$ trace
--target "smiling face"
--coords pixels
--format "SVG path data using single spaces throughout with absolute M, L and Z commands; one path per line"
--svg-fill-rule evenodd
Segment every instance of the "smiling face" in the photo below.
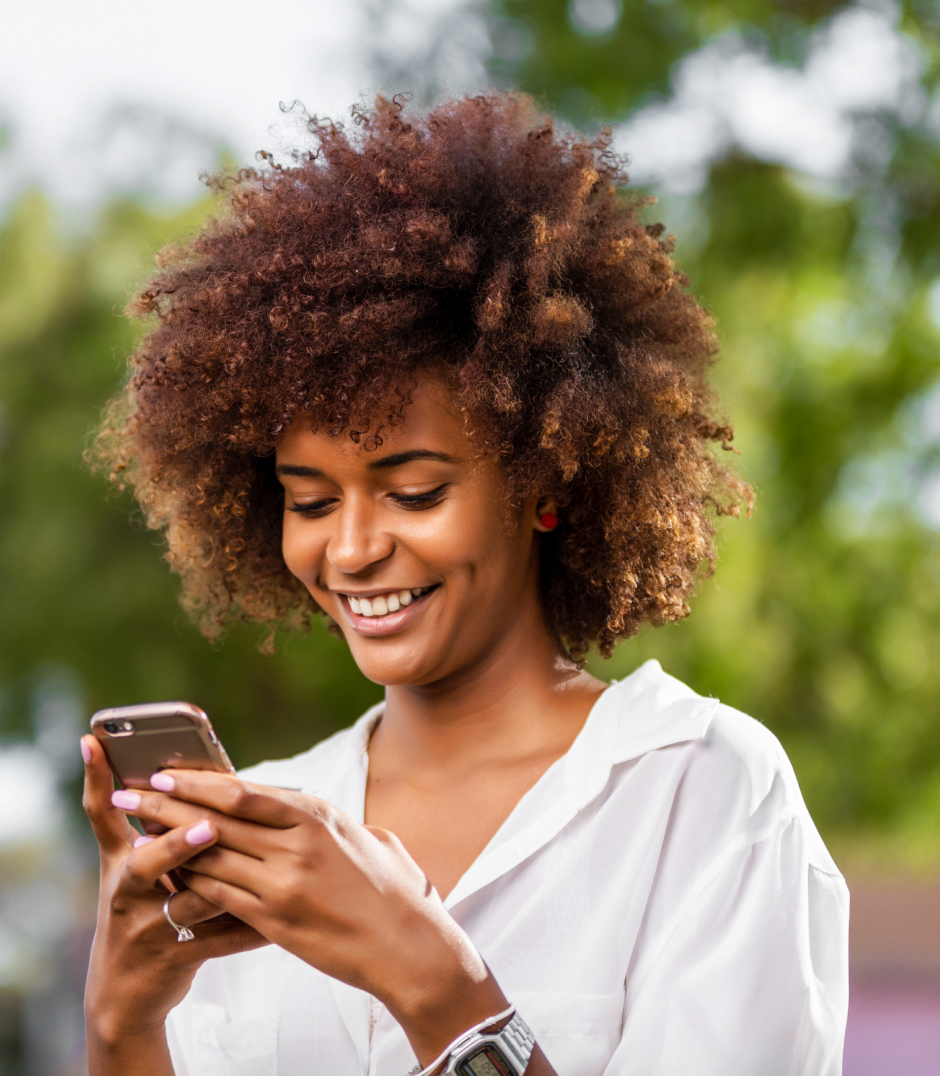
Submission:
M 426 686 L 469 671 L 519 630 L 548 632 L 538 601 L 538 509 L 547 510 L 533 499 L 511 509 L 507 525 L 504 472 L 496 460 L 475 457 L 462 417 L 452 407 L 449 389 L 430 375 L 421 376 L 402 424 L 384 433 L 381 448 L 370 451 L 344 437 L 312 431 L 301 416 L 293 423 L 277 447 L 277 472 L 285 490 L 283 553 L 287 566 L 340 627 L 362 672 L 380 684 Z

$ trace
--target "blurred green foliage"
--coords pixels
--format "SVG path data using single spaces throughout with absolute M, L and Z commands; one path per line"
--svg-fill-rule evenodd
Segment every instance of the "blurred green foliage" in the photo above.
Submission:
M 497 19 L 503 18 L 522 29 L 525 41 L 521 58 L 501 58 L 498 51 L 491 65 L 493 72 L 526 89 L 545 96 L 560 114 L 580 125 L 587 120 L 617 121 L 646 99 L 665 93 L 675 62 L 727 31 L 761 37 L 770 47 L 772 56 L 796 60 L 812 26 L 846 5 L 838 0 L 632 0 L 589 0 L 583 9 L 590 22 L 596 20 L 594 32 L 578 32 L 578 5 L 572 0 L 494 0 L 490 8 Z M 601 28 L 622 9 L 609 31 Z
M 714 162 L 701 192 L 662 199 L 653 216 L 678 233 L 677 257 L 707 306 L 717 315 L 723 348 L 716 382 L 738 430 L 741 470 L 758 491 L 754 519 L 724 525 L 718 576 L 704 585 L 687 622 L 643 632 L 595 672 L 622 675 L 648 656 L 694 686 L 760 718 L 780 736 L 797 770 L 808 803 L 826 835 L 848 854 L 934 863 L 940 856 L 940 540 L 915 503 L 918 485 L 940 465 L 940 339 L 937 295 L 940 276 L 940 145 L 929 121 L 913 122 L 884 109 L 855 136 L 888 148 L 879 155 L 859 152 L 850 181 L 828 187 L 733 151 Z M 516 57 L 495 61 L 495 74 L 528 90 L 576 126 L 622 121 L 651 100 L 668 97 L 669 74 L 687 53 L 731 31 L 771 60 L 799 67 L 819 26 L 848 4 L 752 1 L 627 3 L 606 33 L 578 33 L 576 4 L 558 0 L 496 0 L 490 5 L 497 25 L 516 24 L 525 40 Z M 902 8 L 898 26 L 914 44 L 923 66 L 921 86 L 926 98 L 938 101 L 940 8 L 915 1 Z
M 0 233 L 0 462 L 0 683 L 4 690 L 4 733 L 26 733 L 36 681 L 58 665 L 77 670 L 84 682 L 88 708 L 176 697 L 196 702 L 210 711 L 237 765 L 299 751 L 355 717 L 380 697 L 380 690 L 360 677 L 344 644 L 318 629 L 310 638 L 281 640 L 275 658 L 259 654 L 256 633 L 235 630 L 222 646 L 212 647 L 190 626 L 176 603 L 176 585 L 162 559 L 161 540 L 144 528 L 129 499 L 109 492 L 106 481 L 88 474 L 80 456 L 103 403 L 120 385 L 135 331 L 121 313 L 131 287 L 148 272 L 152 255 L 170 238 L 194 229 L 212 207 L 208 200 L 171 215 L 127 200 L 105 206 L 95 226 L 84 234 L 68 236 L 56 223 L 54 208 L 34 189 L 13 206 Z
M 624 675 L 647 657 L 658 657 L 668 672 L 762 719 L 781 737 L 824 835 L 846 847 L 893 848 L 906 859 L 933 860 L 940 847 L 940 540 L 917 507 L 917 486 L 938 468 L 937 402 L 940 371 L 936 280 L 940 277 L 940 152 L 928 129 L 887 114 L 875 118 L 891 149 L 885 161 L 839 188 L 813 184 L 783 168 L 734 152 L 715 162 L 701 191 L 663 198 L 654 215 L 679 234 L 677 257 L 719 322 L 723 345 L 718 386 L 737 427 L 741 469 L 759 493 L 754 517 L 724 524 L 718 576 L 704 584 L 687 622 L 641 633 L 595 670 L 605 678 Z M 218 648 L 201 639 L 179 611 L 157 537 L 143 529 L 128 503 L 82 469 L 81 445 L 103 402 L 118 386 L 134 336 L 120 309 L 159 246 L 196 226 L 212 208 L 210 200 L 171 214 L 126 199 L 105 206 L 93 228 L 68 236 L 40 191 L 29 191 L 11 208 L 0 232 L 0 671 L 6 732 L 24 731 L 30 691 L 44 668 L 62 664 L 80 672 L 90 708 L 167 697 L 186 697 L 208 708 L 239 764 L 295 751 L 350 720 L 381 694 L 355 670 L 343 644 L 319 629 L 308 639 L 282 640 L 273 659 L 258 654 L 255 634 L 238 629 Z M 770 57 L 799 64 L 813 29 L 840 5 L 806 0 L 631 2 L 609 33 L 579 34 L 564 0 L 490 0 L 488 18 L 517 28 L 526 47 L 492 56 L 493 78 L 517 82 L 574 124 L 623 119 L 669 87 L 669 74 L 684 55 L 728 30 L 763 41 Z M 909 4 L 900 23 L 921 49 L 925 92 L 936 93 L 936 6 Z

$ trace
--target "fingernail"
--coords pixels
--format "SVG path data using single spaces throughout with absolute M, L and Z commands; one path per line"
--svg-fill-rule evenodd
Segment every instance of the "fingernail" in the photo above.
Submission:
M 134 810 L 140 806 L 141 800 L 141 796 L 137 793 L 124 790 L 115 790 L 111 796 L 111 801 L 114 806 L 123 810 Z
M 136 838 L 134 842 L 134 848 L 137 848 L 152 842 L 156 838 L 149 836 L 145 835 L 141 835 Z
M 81 753 L 84 761 L 87 765 L 91 760 L 91 749 L 84 739 L 80 739 L 80 745 Z
M 163 772 L 153 774 L 150 778 L 150 783 L 152 788 L 159 791 L 167 793 L 172 792 L 175 787 L 175 781 L 173 777 Z
M 208 821 L 202 821 L 189 829 L 186 833 L 185 838 L 187 843 L 194 846 L 200 845 L 211 840 L 214 836 L 212 828 Z

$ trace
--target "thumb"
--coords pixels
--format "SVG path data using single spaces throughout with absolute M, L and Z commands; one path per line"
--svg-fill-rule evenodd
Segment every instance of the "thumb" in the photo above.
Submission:
M 125 814 L 111 804 L 111 795 L 114 789 L 113 777 L 102 746 L 94 736 L 86 735 L 80 740 L 85 772 L 83 798 L 82 803 L 103 855 L 123 851 L 132 845 L 138 833 L 129 823 Z

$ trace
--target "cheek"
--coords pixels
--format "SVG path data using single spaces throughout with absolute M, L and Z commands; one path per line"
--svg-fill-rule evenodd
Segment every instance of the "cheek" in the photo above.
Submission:
M 288 570 L 295 576 L 309 586 L 313 584 L 317 578 L 319 561 L 322 554 L 321 542 L 317 540 L 313 528 L 300 526 L 301 521 L 291 514 L 285 514 L 282 535 L 282 554 Z
M 445 577 L 449 575 L 454 583 L 462 579 L 472 590 L 499 588 L 504 587 L 506 579 L 517 574 L 520 566 L 520 545 L 518 533 L 510 533 L 496 510 L 478 502 L 464 511 L 457 507 L 424 535 L 421 544 L 426 563 L 435 565 Z

